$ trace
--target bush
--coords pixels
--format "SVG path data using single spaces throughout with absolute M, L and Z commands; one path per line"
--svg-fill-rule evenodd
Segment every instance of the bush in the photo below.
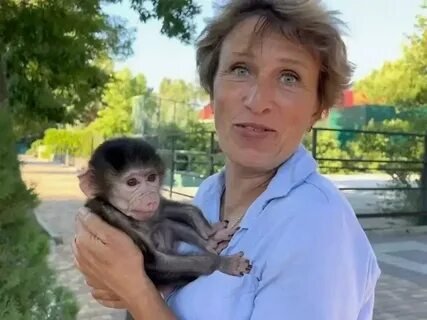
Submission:
M 353 141 L 348 144 L 349 153 L 353 159 L 376 160 L 415 161 L 419 161 L 423 160 L 424 140 L 422 136 L 418 137 L 401 135 L 383 134 L 361 133 Z M 399 187 L 412 188 L 421 186 L 420 174 L 422 169 L 422 164 L 393 163 L 361 162 L 358 166 L 374 172 L 384 172 L 390 175 L 392 179 L 388 187 Z M 384 211 L 405 212 L 417 212 L 421 210 L 422 204 L 422 192 L 418 190 L 393 191 L 393 196 L 388 200 L 384 200 Z M 399 119 L 392 119 L 380 123 L 370 122 L 362 130 L 368 130 L 386 132 L 413 132 L 413 127 L 411 122 Z M 415 219 L 416 224 L 424 224 L 423 219 Z
M 35 156 L 39 155 L 43 158 L 49 158 L 54 155 L 61 156 L 66 154 L 77 157 L 89 157 L 95 147 L 103 141 L 103 138 L 91 129 L 87 128 L 83 129 L 64 129 L 50 128 L 45 131 L 43 139 L 37 140 L 32 143 L 31 147 L 26 153 Z M 39 147 L 43 148 L 42 153 L 38 154 Z
M 316 159 L 348 159 L 349 157 L 346 151 L 341 148 L 336 132 L 327 130 L 317 129 L 317 134 Z M 334 161 L 328 160 L 318 160 L 319 171 L 325 174 L 338 173 L 347 173 L 352 170 L 346 169 L 348 162 L 341 161 L 335 160 Z M 304 136 L 303 143 L 305 147 L 309 150 L 313 152 L 313 133 L 315 129 L 312 130 L 312 131 Z
M 0 109 L 0 182 L 0 243 L 0 320 L 68 320 L 75 319 L 77 308 L 76 302 L 70 292 L 63 288 L 56 285 L 54 274 L 49 268 L 46 259 L 49 252 L 49 243 L 48 238 L 37 223 L 32 212 L 37 203 L 37 198 L 31 189 L 27 189 L 21 178 L 15 148 L 15 140 L 12 134 L 12 128 L 10 118 L 5 110 Z
M 354 159 L 377 160 L 417 161 L 422 160 L 423 146 L 423 138 L 403 135 L 360 133 L 352 142 L 348 143 L 348 148 L 350 156 Z M 385 172 L 391 175 L 393 179 L 405 183 L 410 179 L 410 175 L 418 172 L 415 170 L 405 170 L 415 165 L 397 163 L 393 164 L 369 162 L 371 163 L 360 163 L 358 166 L 377 171 Z M 367 130 L 385 132 L 411 132 L 411 124 L 407 121 L 396 119 L 391 120 L 387 120 L 381 123 L 377 123 L 370 121 L 362 130 Z

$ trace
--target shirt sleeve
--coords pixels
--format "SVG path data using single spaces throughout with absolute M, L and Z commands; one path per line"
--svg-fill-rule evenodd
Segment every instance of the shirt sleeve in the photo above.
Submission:
M 252 314 L 250 320 L 281 320 L 285 319 L 306 320 L 368 320 L 372 319 L 373 298 L 366 301 L 366 292 L 369 267 L 368 250 L 364 250 L 354 239 L 354 233 L 349 232 L 344 223 L 340 221 L 331 222 L 328 218 L 323 217 L 310 223 L 313 227 L 301 225 L 294 225 L 292 230 L 299 230 L 299 234 L 294 233 L 292 237 L 284 237 L 276 244 L 272 254 L 263 268 Z M 365 301 L 365 317 L 359 317 L 362 305 Z

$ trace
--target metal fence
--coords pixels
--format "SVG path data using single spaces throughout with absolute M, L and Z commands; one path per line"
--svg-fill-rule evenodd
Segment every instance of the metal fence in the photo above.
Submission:
M 407 133 L 318 128 L 314 128 L 310 134 L 305 138 L 303 143 L 312 153 L 318 164 L 319 171 L 327 176 L 333 181 L 349 200 L 356 212 L 357 216 L 362 218 L 397 217 L 407 217 L 418 218 L 427 215 L 427 134 Z M 203 139 L 199 138 L 197 145 L 191 143 L 191 134 L 146 136 L 146 138 L 159 149 L 169 168 L 165 189 L 171 197 L 175 195 L 189 199 L 193 197 L 199 183 L 209 175 L 218 171 L 224 164 L 224 156 L 220 151 L 215 132 L 205 132 Z

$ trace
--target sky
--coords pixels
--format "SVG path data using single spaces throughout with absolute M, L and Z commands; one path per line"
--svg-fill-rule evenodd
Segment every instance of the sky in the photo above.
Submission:
M 401 56 L 402 44 L 406 41 L 406 36 L 412 34 L 415 30 L 416 15 L 422 13 L 421 5 L 424 0 L 324 0 L 323 3 L 330 9 L 341 11 L 341 19 L 347 23 L 348 27 L 347 35 L 344 39 L 347 46 L 349 58 L 356 66 L 353 80 L 357 81 L 382 65 L 386 60 L 393 60 Z M 182 79 L 188 82 L 196 83 L 195 49 L 193 45 L 185 45 L 177 40 L 161 35 L 160 30 L 161 24 L 157 20 L 152 20 L 144 24 L 139 21 L 138 16 L 130 7 L 128 0 L 124 0 L 121 4 L 109 5 L 104 8 L 107 13 L 124 17 L 128 22 L 128 26 L 136 28 L 136 37 L 133 46 L 134 53 L 124 61 L 117 61 L 115 65 L 118 70 L 125 67 L 129 68 L 133 74 L 143 73 L 147 80 L 148 86 L 157 90 L 162 78 Z M 211 0 L 194 0 L 202 6 L 202 11 L 195 21 L 198 34 L 204 26 L 204 19 L 210 17 L 214 14 Z

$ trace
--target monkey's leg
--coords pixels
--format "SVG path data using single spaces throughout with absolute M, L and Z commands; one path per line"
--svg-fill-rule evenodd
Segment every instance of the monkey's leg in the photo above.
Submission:
M 207 220 L 202 213 L 200 209 L 195 206 L 188 204 L 179 203 L 174 201 L 166 200 L 164 203 L 164 207 L 162 208 L 161 213 L 166 218 L 187 224 L 193 228 L 202 238 L 207 239 L 217 231 Z
M 193 244 L 199 247 L 205 251 L 210 252 L 215 254 L 218 253 L 214 250 L 213 246 L 209 246 L 210 242 L 208 240 L 204 239 L 191 227 L 187 225 L 180 222 L 168 221 L 165 225 L 166 230 L 165 234 L 173 234 L 174 241 L 179 240 L 177 241 L 182 241 L 188 243 Z

